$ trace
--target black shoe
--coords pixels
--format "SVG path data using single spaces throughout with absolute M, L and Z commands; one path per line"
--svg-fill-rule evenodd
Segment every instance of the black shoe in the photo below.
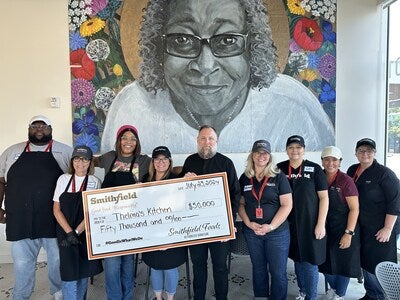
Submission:
M 365 295 L 361 298 L 358 300 L 373 300 L 375 299 L 371 297 L 366 294 L 367 295 Z

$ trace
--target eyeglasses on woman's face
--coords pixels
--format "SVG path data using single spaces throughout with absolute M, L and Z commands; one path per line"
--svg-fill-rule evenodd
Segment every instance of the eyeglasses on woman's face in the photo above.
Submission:
M 75 163 L 80 162 L 87 163 L 91 161 L 87 158 L 85 157 L 74 157 L 73 160 L 73 162 L 77 162 Z

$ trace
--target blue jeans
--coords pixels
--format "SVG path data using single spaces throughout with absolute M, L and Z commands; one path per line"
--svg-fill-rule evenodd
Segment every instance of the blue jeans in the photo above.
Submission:
M 334 289 L 336 294 L 341 297 L 344 297 L 346 293 L 347 289 L 350 279 L 351 278 L 339 275 L 324 274 L 324 275 L 326 279 L 329 284 L 330 288 Z
M 159 270 L 151 268 L 151 279 L 152 285 L 154 292 L 162 292 L 164 288 L 164 290 L 170 295 L 174 295 L 176 292 L 178 282 L 179 278 L 179 273 L 178 268 L 174 268 L 165 270 Z
M 133 296 L 134 280 L 134 255 L 126 255 L 124 256 L 119 256 L 115 257 L 105 258 L 103 263 L 105 274 L 105 279 L 107 298 L 109 300 L 132 300 Z
M 13 259 L 14 279 L 14 286 L 13 299 L 18 300 L 29 299 L 34 289 L 35 283 L 35 274 L 37 259 L 41 246 L 45 249 L 47 257 L 48 278 L 50 285 L 50 294 L 53 294 L 61 290 L 62 284 L 60 275 L 59 254 L 58 244 L 56 238 L 40 238 L 38 239 L 25 239 L 12 242 L 11 251 Z
M 297 281 L 300 292 L 306 295 L 306 300 L 317 300 L 318 277 L 319 279 L 318 267 L 317 265 L 313 265 L 307 262 L 295 262 L 294 264 Z
M 88 286 L 88 278 L 84 278 L 74 281 L 63 281 L 62 284 L 62 289 L 63 297 L 64 299 L 73 300 L 83 300 Z
M 212 242 L 214 243 L 209 243 L 192 246 L 189 247 L 191 260 L 192 260 L 193 272 L 193 282 L 194 300 L 205 300 L 207 280 L 207 269 L 208 249 L 210 252 L 213 270 L 214 286 L 216 300 L 227 300 L 228 288 L 228 278 L 227 259 L 230 246 L 230 242 Z
M 383 300 L 385 299 L 385 295 L 383 290 L 380 285 L 375 275 L 363 269 L 362 268 L 364 279 L 364 287 L 366 291 L 366 294 L 374 299 L 379 300 Z
M 248 227 L 244 227 L 244 234 L 249 251 L 252 264 L 253 287 L 254 297 L 266 297 L 270 296 L 270 299 L 277 299 L 287 300 L 287 289 L 288 283 L 286 270 L 290 240 L 290 235 L 289 228 L 271 232 L 263 236 L 256 235 L 253 230 L 249 229 Z M 269 278 L 268 271 L 271 275 L 271 293 L 269 293 Z

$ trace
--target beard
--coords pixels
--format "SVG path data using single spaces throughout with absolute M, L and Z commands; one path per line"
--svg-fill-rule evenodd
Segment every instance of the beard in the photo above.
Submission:
M 49 143 L 52 139 L 52 135 L 51 133 L 47 135 L 42 135 L 44 136 L 40 139 L 36 138 L 37 137 L 33 134 L 28 134 L 29 141 L 33 144 L 42 145 Z
M 213 157 L 217 152 L 217 147 L 216 145 L 213 147 L 208 147 L 202 148 L 198 147 L 198 152 L 199 156 L 203 159 L 209 159 Z

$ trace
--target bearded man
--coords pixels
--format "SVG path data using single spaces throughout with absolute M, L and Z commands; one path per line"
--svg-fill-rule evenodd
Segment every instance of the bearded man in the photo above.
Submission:
M 6 223 L 6 239 L 12 243 L 11 248 L 14 266 L 14 280 L 13 299 L 29 299 L 34 289 L 35 283 L 35 269 L 38 255 L 41 248 L 45 249 L 47 256 L 47 263 L 50 288 L 50 294 L 54 295 L 54 299 L 62 299 L 59 263 L 59 253 L 55 231 L 56 223 L 53 213 L 53 195 L 58 177 L 67 171 L 72 152 L 72 148 L 53 139 L 51 122 L 46 116 L 35 116 L 29 121 L 28 140 L 11 146 L 3 152 L 0 158 L 0 223 Z M 1 207 L 5 195 L 5 211 Z
M 182 171 L 182 175 L 186 177 L 222 172 L 226 172 L 233 216 L 233 220 L 235 220 L 239 202 L 240 194 L 240 187 L 233 162 L 227 157 L 217 152 L 218 137 L 215 129 L 208 125 L 203 125 L 199 130 L 197 138 L 197 144 L 198 152 L 189 156 L 185 161 Z M 205 300 L 207 277 L 207 268 L 208 250 L 210 252 L 213 269 L 215 296 L 217 300 L 226 300 L 228 291 L 228 279 L 227 258 L 230 246 L 230 242 L 213 242 L 189 247 L 193 268 L 194 279 L 193 280 L 194 300 Z

